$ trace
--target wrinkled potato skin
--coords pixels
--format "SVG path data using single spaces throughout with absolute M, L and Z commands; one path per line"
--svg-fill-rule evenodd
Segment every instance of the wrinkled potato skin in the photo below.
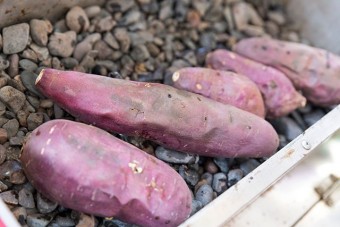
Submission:
M 152 140 L 167 148 L 199 155 L 226 157 L 258 157 L 271 155 L 278 148 L 278 135 L 271 125 L 260 117 L 229 105 L 223 104 L 196 94 L 174 88 L 163 84 L 136 82 L 110 78 L 101 76 L 69 71 L 60 71 L 52 69 L 44 69 L 37 79 L 36 86 L 41 92 L 77 118 L 83 121 L 107 130 L 128 135 L 139 136 Z
M 183 222 L 189 215 L 191 210 L 191 192 L 184 181 L 177 172 L 166 164 L 146 153 L 98 128 L 80 123 L 64 120 L 54 120 L 43 124 L 33 131 L 23 148 L 21 159 L 26 176 L 36 189 L 49 198 L 65 207 L 87 213 L 105 217 L 114 217 L 143 226 L 176 226 Z
M 290 80 L 281 72 L 271 67 L 269 67 L 241 56 L 233 52 L 225 50 L 217 50 L 207 55 L 206 62 L 207 66 L 214 69 L 223 70 L 228 70 L 245 75 L 254 82 L 262 93 L 268 117 L 272 118 L 285 116 L 299 107 L 303 107 L 307 101 L 301 94 L 297 92 Z
M 235 47 L 235 51 L 242 55 L 271 66 L 285 73 L 296 87 L 301 90 L 306 98 L 315 104 L 321 106 L 328 106 L 338 104 L 340 103 L 340 57 L 322 49 L 312 47 L 302 44 L 265 38 L 252 38 L 240 41 Z
M 263 100 L 261 94 L 256 85 L 251 80 L 244 76 L 231 72 L 222 71 L 205 68 L 193 67 L 188 67 L 179 70 L 174 73 L 172 78 L 173 80 L 173 86 L 177 88 L 199 94 L 225 104 L 231 105 L 264 118 L 265 114 L 265 110 Z

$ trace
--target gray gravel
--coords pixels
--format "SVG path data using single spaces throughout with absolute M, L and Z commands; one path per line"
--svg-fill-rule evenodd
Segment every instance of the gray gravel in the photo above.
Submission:
M 207 205 L 209 203 L 213 200 L 214 195 L 212 187 L 210 185 L 204 184 L 206 185 L 202 185 L 197 191 L 195 195 L 195 198 L 196 200 L 201 202 L 203 206 Z
M 22 24 L 18 24 L 3 28 L 2 32 L 3 40 L 3 53 L 8 54 L 13 54 L 18 53 L 24 50 L 27 45 L 29 41 L 29 31 L 30 29 L 29 24 L 25 23 L 20 23 Z
M 158 146 L 155 151 L 155 156 L 161 160 L 165 161 L 169 163 L 180 164 L 192 164 L 197 162 L 198 160 L 198 156 L 185 153 L 168 149 L 166 149 L 160 146 Z

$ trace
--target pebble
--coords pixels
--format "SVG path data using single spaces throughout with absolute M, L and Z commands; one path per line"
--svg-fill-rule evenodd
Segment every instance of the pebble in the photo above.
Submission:
M 106 32 L 104 35 L 103 40 L 112 48 L 116 50 L 120 49 L 119 48 L 119 44 L 118 42 L 111 32 Z
M 202 179 L 206 180 L 207 184 L 212 185 L 213 177 L 213 175 L 211 173 L 207 172 L 205 172 L 205 173 L 201 175 L 201 179 Z
M 3 53 L 6 54 L 13 54 L 18 53 L 24 50 L 26 47 L 29 41 L 29 31 L 30 29 L 28 24 L 26 23 L 20 23 L 22 24 L 18 24 L 3 28 L 2 32 L 3 38 Z
M 90 25 L 89 20 L 85 12 L 82 8 L 78 6 L 74 6 L 67 12 L 66 17 L 66 24 L 70 30 L 74 31 L 77 33 L 83 32 L 87 31 Z
M 195 195 L 195 199 L 201 202 L 203 206 L 207 205 L 209 203 L 213 200 L 214 196 L 214 192 L 211 186 L 206 184 L 204 185 L 202 185 L 197 191 Z
M 60 226 L 64 227 L 75 226 L 75 224 L 74 219 L 73 221 L 70 217 L 66 216 L 62 216 L 58 215 L 55 219 L 56 223 Z
M 52 100 L 48 99 L 44 99 L 40 100 L 40 107 L 45 108 L 52 108 L 54 104 Z
M 34 62 L 38 62 L 38 56 L 36 52 L 31 49 L 28 48 L 26 49 L 22 52 L 20 56 L 23 58 L 28 59 Z M 19 62 L 19 59 L 18 60 Z
M 244 27 L 241 31 L 248 36 L 252 37 L 263 36 L 265 33 L 264 29 L 263 28 L 263 27 L 251 25 L 248 25 Z
M 18 194 L 18 199 L 19 205 L 20 205 L 26 208 L 34 208 L 35 206 L 34 200 L 32 192 L 28 191 L 28 190 L 24 188 L 20 190 Z
M 115 27 L 117 23 L 113 20 L 112 16 L 108 16 L 104 18 L 102 18 L 100 19 L 95 26 L 95 30 L 100 33 L 110 31 Z
M 0 193 L 0 198 L 6 203 L 12 205 L 17 205 L 18 203 L 17 195 L 15 191 L 14 190 L 10 190 L 8 191 L 7 191 Z
M 240 164 L 240 168 L 243 172 L 245 177 L 248 174 L 260 165 L 261 163 L 256 160 L 257 159 L 250 159 Z
M 182 165 L 179 168 L 179 173 L 187 183 L 191 186 L 195 186 L 199 180 L 199 176 L 198 172 L 191 168 L 186 167 L 188 166 Z
M 24 183 L 26 179 L 23 171 L 21 166 L 18 161 L 12 160 L 7 160 L 7 161 L 0 165 L 0 180 L 4 180 L 8 181 L 13 184 L 20 184 Z
M 272 21 L 279 25 L 284 25 L 286 23 L 286 19 L 284 15 L 281 12 L 277 11 L 271 11 L 267 13 L 267 17 Z
M 90 6 L 84 9 L 85 12 L 88 18 L 91 19 L 98 15 L 99 14 L 101 10 L 100 6 L 96 6 L 96 5 L 94 6 Z
M 205 48 L 209 50 L 211 50 L 215 48 L 216 48 L 216 38 L 214 33 L 210 32 L 206 32 L 202 34 L 201 33 L 200 40 L 200 46 Z
M 19 224 L 22 226 L 24 226 L 25 223 L 26 225 L 25 221 L 27 217 L 27 212 L 26 208 L 22 207 L 16 207 L 12 210 L 11 211 L 16 219 L 17 221 L 18 219 Z
M 29 115 L 27 119 L 27 125 L 28 130 L 32 131 L 33 130 L 42 124 L 44 120 L 43 114 L 39 113 L 33 113 L 29 114 Z
M 13 138 L 12 136 L 9 140 L 9 144 L 12 146 L 19 146 L 23 145 L 24 141 L 25 138 L 22 136 L 14 136 Z
M 197 212 L 201 209 L 203 208 L 203 206 L 202 202 L 195 199 L 193 199 L 192 202 L 192 208 L 190 216 L 191 216 Z
M 50 57 L 49 53 L 49 49 L 46 47 L 42 47 L 37 45 L 33 43 L 30 46 L 30 47 L 34 52 L 40 61 L 42 61 L 46 60 Z M 61 42 L 60 46 L 61 48 L 64 44 L 62 43 L 64 42 L 61 38 Z M 58 40 L 55 41 L 58 42 Z M 56 37 L 58 37 L 57 35 Z
M 73 31 L 67 31 L 69 32 L 61 33 L 55 32 L 50 36 L 48 46 L 49 51 L 52 55 L 62 57 L 70 57 L 72 54 L 74 50 L 76 42 L 76 33 Z
M 20 67 L 24 70 L 27 70 L 33 72 L 38 68 L 38 65 L 35 63 L 27 59 L 23 59 L 19 61 L 19 63 Z
M 117 0 L 109 0 L 108 2 L 107 0 L 105 7 L 110 13 L 114 13 L 119 12 L 123 13 L 125 12 L 134 6 L 135 4 L 134 0 L 123 0 L 125 1 Z
M 216 164 L 210 159 L 209 159 L 205 162 L 204 167 L 204 169 L 209 173 L 213 174 L 218 172 L 219 169 L 218 168 Z
M 53 31 L 53 27 L 50 21 L 46 20 L 32 19 L 30 22 L 30 33 L 33 40 L 36 44 L 42 46 L 46 46 L 48 41 L 48 34 L 49 34 Z
M 173 150 L 167 149 L 160 146 L 158 146 L 155 151 L 155 156 L 159 159 L 169 163 L 180 164 L 192 164 L 197 162 L 198 160 L 198 156 Z
M 49 213 L 53 211 L 57 208 L 58 204 L 49 200 L 45 197 L 39 193 L 37 193 L 36 201 L 37 205 L 37 208 L 40 213 L 44 214 Z
M 18 123 L 17 119 L 11 119 L 7 121 L 2 127 L 2 128 L 7 130 L 8 137 L 12 137 L 16 135 L 18 131 L 19 127 L 19 121 Z
M 229 168 L 228 159 L 224 158 L 214 158 L 214 162 L 219 168 L 221 172 L 227 173 L 229 170 Z
M 19 74 L 19 55 L 17 54 L 14 54 L 10 55 L 8 59 L 9 59 L 9 65 L 8 72 L 9 76 L 13 78 L 15 76 Z
M 228 181 L 227 186 L 230 187 L 237 183 L 237 182 L 243 178 L 243 171 L 240 169 L 233 169 L 229 171 L 227 176 Z
M 22 108 L 25 103 L 25 95 L 20 91 L 16 89 L 11 86 L 5 86 L 0 89 L 0 101 L 4 104 L 12 111 L 16 113 L 16 112 Z M 9 80 L 10 84 L 15 86 L 15 80 Z
M 161 20 L 166 20 L 168 18 L 172 17 L 173 12 L 172 7 L 173 9 L 173 1 L 164 1 L 162 2 L 161 3 L 161 7 L 159 11 L 158 18 Z
M 81 213 L 79 218 L 79 222 L 77 223 L 76 227 L 95 227 L 96 225 L 96 220 L 94 216 L 93 215 L 89 215 L 82 213 Z
M 0 50 L 1 52 L 3 45 L 3 41 L 1 33 L 0 35 Z
M 116 28 L 113 33 L 115 38 L 116 38 L 119 44 L 120 48 L 120 49 L 123 53 L 127 53 L 129 50 L 131 43 L 130 37 L 126 29 L 124 28 Z
M 77 59 L 69 57 L 65 58 L 64 57 L 61 61 L 62 65 L 66 68 L 64 69 L 72 69 L 78 65 L 79 63 L 79 61 Z
M 84 40 L 77 44 L 74 51 L 73 56 L 77 61 L 81 61 L 84 56 L 91 50 L 92 50 L 94 44 L 101 39 L 101 34 L 99 33 L 94 33 L 89 35 L 84 39 Z M 62 61 L 63 63 L 63 60 Z
M 107 59 L 112 55 L 113 51 L 108 45 L 107 43 L 102 40 L 98 40 L 94 45 L 93 49 L 97 51 L 98 51 L 97 59 L 101 60 Z
M 279 29 L 278 25 L 271 21 L 267 21 L 264 26 L 266 30 L 271 36 L 276 37 L 278 36 L 280 32 L 280 27 Z
M 212 187 L 218 195 L 224 192 L 228 188 L 227 183 L 227 177 L 225 173 L 220 172 L 215 174 L 214 174 L 213 178 Z
M 1 181 L 0 182 L 0 192 L 4 192 L 4 191 L 8 190 L 8 186 Z
M 48 225 L 52 218 L 48 216 L 40 214 L 31 214 L 27 216 L 27 220 L 26 221 L 28 226 L 31 227 L 44 227 Z
M 7 69 L 9 66 L 9 62 L 8 59 L 7 61 L 5 57 L 6 56 L 0 55 L 0 71 Z
M 6 111 L 6 107 L 0 100 L 0 116 L 4 115 Z
M 293 140 L 298 136 L 303 133 L 303 131 L 295 121 L 287 117 L 283 117 L 281 118 L 272 120 L 271 122 L 274 127 L 279 134 L 283 134 L 287 139 L 288 141 L 292 141 Z
M 6 148 L 2 145 L 0 143 L 0 166 L 6 159 Z
M 0 144 L 4 144 L 8 139 L 8 134 L 6 129 L 0 128 Z
M 142 62 L 147 60 L 150 56 L 149 52 L 148 51 L 148 50 L 145 45 L 138 45 L 134 47 L 131 53 L 131 57 L 137 62 Z
M 308 127 L 312 126 L 314 124 L 322 118 L 325 114 L 321 109 L 318 109 L 304 115 L 304 118 L 303 118 Z

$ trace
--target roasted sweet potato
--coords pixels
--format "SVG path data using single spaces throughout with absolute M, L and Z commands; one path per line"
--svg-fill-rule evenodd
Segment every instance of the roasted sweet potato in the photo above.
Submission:
M 230 70 L 245 75 L 255 83 L 256 83 L 263 96 L 264 101 L 267 111 L 268 117 L 279 117 L 284 116 L 291 112 L 298 107 L 303 107 L 307 101 L 301 94 L 297 92 L 290 80 L 282 73 L 276 69 L 272 68 L 243 57 L 235 53 L 225 50 L 216 50 L 216 51 L 209 53 L 206 58 L 206 63 L 208 67 L 220 70 Z
M 252 38 L 243 40 L 236 44 L 235 51 L 240 54 L 254 60 L 276 68 L 286 74 L 296 87 L 302 90 L 304 96 L 313 103 L 320 106 L 328 106 L 340 103 L 340 57 L 325 50 L 308 46 L 304 44 L 282 41 L 266 38 Z
M 62 71 L 51 69 L 43 69 L 36 81 L 36 86 L 42 93 L 53 100 L 60 106 L 80 120 L 97 126 L 107 130 L 129 135 L 140 136 L 158 143 L 165 147 L 176 150 L 196 154 L 210 156 L 239 157 L 257 157 L 271 155 L 278 146 L 278 135 L 270 124 L 258 116 L 228 105 L 223 104 L 196 94 L 174 88 L 163 84 L 136 82 L 110 78 L 101 76 L 69 71 Z
M 188 67 L 179 70 L 174 73 L 172 77 L 174 87 L 196 93 L 225 104 L 229 104 L 264 118 L 265 112 L 263 100 L 260 92 L 256 85 L 248 78 L 242 75 L 237 75 L 236 73 L 196 67 Z
M 192 198 L 191 192 L 184 181 L 177 172 L 166 164 L 150 155 L 96 127 L 66 120 L 54 120 L 43 124 L 33 131 L 24 145 L 21 157 L 22 164 L 27 177 L 34 187 L 44 195 L 62 206 L 98 216 L 110 217 L 114 216 L 128 222 L 144 226 L 177 226 L 190 215 Z

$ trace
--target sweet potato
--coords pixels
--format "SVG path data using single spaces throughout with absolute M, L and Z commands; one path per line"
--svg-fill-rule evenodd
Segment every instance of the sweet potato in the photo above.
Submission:
M 225 104 L 229 104 L 264 118 L 265 112 L 263 100 L 260 92 L 255 84 L 245 76 L 236 74 L 232 72 L 220 71 L 206 68 L 192 67 L 188 67 L 179 70 L 174 73 L 172 77 L 174 87 L 196 93 Z
M 174 88 L 163 84 L 129 81 L 70 71 L 62 71 L 51 69 L 43 69 L 36 81 L 36 86 L 41 92 L 77 118 L 82 121 L 93 124 L 106 130 L 128 135 L 139 136 L 152 140 L 167 148 L 190 153 L 209 156 L 240 157 L 255 157 L 271 155 L 276 149 L 278 145 L 278 136 L 272 126 L 266 121 L 255 115 L 231 106 L 223 104 L 196 94 Z
M 268 67 L 264 65 L 243 57 L 235 53 L 225 50 L 216 50 L 216 51 L 209 53 L 206 58 L 206 63 L 208 67 L 220 70 L 230 70 L 245 75 L 255 83 L 256 83 L 263 96 L 264 101 L 267 111 L 268 117 L 279 117 L 284 116 L 291 112 L 298 107 L 303 107 L 307 101 L 301 94 L 297 92 L 289 79 L 281 72 L 271 67 Z
M 94 215 L 108 217 L 116 217 L 125 221 L 144 226 L 176 226 L 185 220 L 190 215 L 192 198 L 191 192 L 184 181 L 177 172 L 166 164 L 150 155 L 96 127 L 66 120 L 52 120 L 40 126 L 32 132 L 24 145 L 21 160 L 26 176 L 36 189 L 49 198 L 65 207 Z
M 266 38 L 251 38 L 243 40 L 236 44 L 235 51 L 240 54 L 262 63 L 276 68 L 286 74 L 293 83 L 295 87 L 302 90 L 304 96 L 313 103 L 320 106 L 328 106 L 340 103 L 340 57 L 322 49 L 312 47 L 302 44 L 282 41 Z

